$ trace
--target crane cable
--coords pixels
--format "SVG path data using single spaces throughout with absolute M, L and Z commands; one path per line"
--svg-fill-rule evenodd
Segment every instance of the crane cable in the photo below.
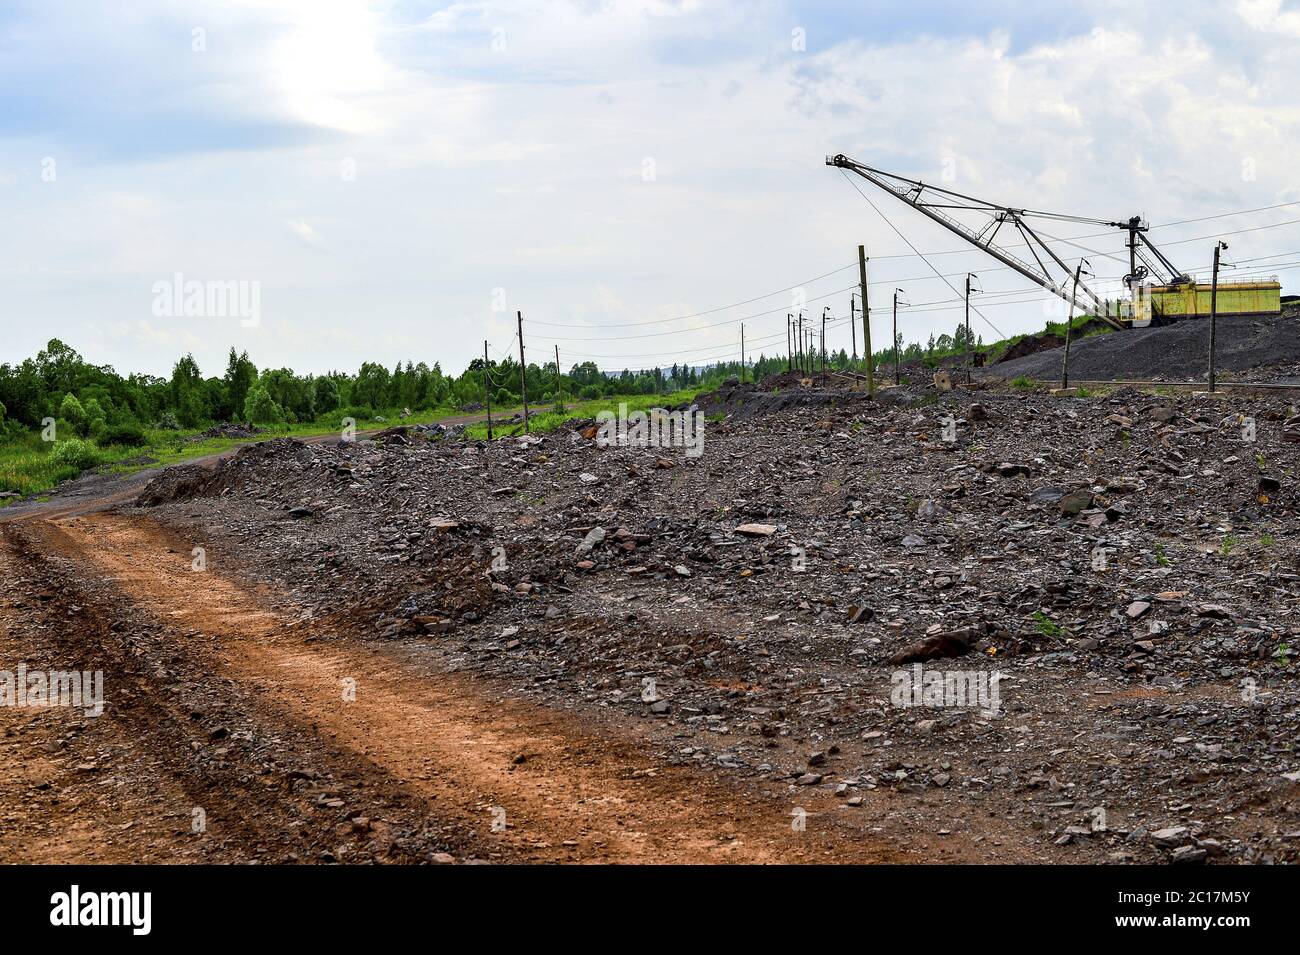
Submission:
M 961 294 L 957 289 L 929 260 L 925 254 L 919 252 L 911 242 L 858 186 L 842 168 L 841 173 L 845 179 L 891 228 L 925 263 L 955 294 Z M 971 306 L 977 315 L 1002 338 L 1007 337 L 997 326 L 981 313 L 978 307 Z

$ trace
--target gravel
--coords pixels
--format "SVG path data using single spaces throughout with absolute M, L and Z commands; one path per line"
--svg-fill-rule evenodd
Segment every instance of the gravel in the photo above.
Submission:
M 1285 397 L 1162 398 L 1128 389 L 1083 399 L 977 386 L 974 392 L 899 388 L 889 404 L 846 394 L 809 403 L 772 401 L 773 412 L 710 421 L 698 460 L 668 448 L 600 448 L 574 431 L 487 443 L 461 439 L 310 446 L 284 439 L 251 447 L 212 471 L 170 469 L 141 498 L 158 517 L 201 538 L 220 535 L 246 561 L 242 572 L 290 594 L 303 614 L 350 621 L 358 640 L 404 640 L 444 666 L 501 680 L 545 704 L 571 709 L 612 707 L 644 722 L 669 761 L 694 762 L 791 788 L 826 787 L 847 801 L 884 787 L 898 797 L 889 810 L 921 832 L 971 831 L 990 847 L 1013 844 L 1046 861 L 1300 861 L 1300 792 L 1293 741 L 1300 730 L 1295 650 L 1300 644 L 1299 442 L 1286 440 L 1289 406 Z M 999 707 L 910 705 L 894 691 L 919 666 L 1002 680 Z M 1088 341 L 1147 342 L 1155 331 Z M 809 774 L 809 752 L 833 754 Z M 1242 415 L 1255 421 L 1254 442 L 1244 439 Z

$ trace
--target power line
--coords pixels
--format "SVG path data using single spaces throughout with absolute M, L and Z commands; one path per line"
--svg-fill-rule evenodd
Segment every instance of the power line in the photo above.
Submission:
M 906 237 L 860 188 L 849 178 L 847 172 L 841 169 L 842 175 L 886 223 L 925 263 L 939 277 L 957 294 L 957 289 L 939 271 Z M 975 307 L 976 314 L 1002 338 L 1006 337 L 993 323 Z
M 728 305 L 670 318 L 630 323 L 610 324 L 558 323 L 535 320 L 534 324 L 555 327 L 581 328 L 595 331 L 601 328 L 619 329 L 657 325 L 713 314 L 799 288 L 853 267 L 856 263 L 835 269 L 791 286 Z M 862 191 L 849 179 L 850 183 L 886 223 L 914 251 L 910 254 L 876 256 L 872 259 L 913 258 L 920 257 L 935 275 L 880 280 L 868 284 L 871 286 L 904 284 L 921 281 L 928 281 L 937 277 L 956 294 L 958 289 L 946 279 L 966 273 L 942 273 L 928 260 L 931 256 L 978 250 L 973 249 L 924 253 L 920 252 Z M 635 340 L 704 331 L 739 323 L 790 310 L 785 305 L 737 318 L 690 328 L 628 336 L 617 336 L 614 340 Z M 1181 245 L 1227 235 L 1245 234 L 1300 223 L 1300 218 L 1277 223 L 1166 242 L 1165 245 Z M 1299 200 L 1257 208 L 1175 221 L 1152 227 L 1159 228 L 1248 214 L 1300 204 Z M 1114 253 L 1079 245 L 1073 239 L 1112 234 L 1111 231 L 1070 238 L 1047 236 L 1051 239 L 1073 245 L 1090 254 L 1122 261 Z M 549 342 L 565 342 L 610 341 L 608 337 L 569 337 L 551 336 L 544 339 Z M 857 285 L 853 285 L 804 300 L 810 302 L 820 301 L 854 290 Z M 973 305 L 976 314 L 1001 337 L 1007 336 L 983 314 L 979 307 Z M 977 271 L 981 273 L 1011 270 L 1006 266 L 990 266 Z M 937 305 L 941 302 L 923 304 L 913 308 L 912 312 L 932 310 L 926 307 L 931 304 Z M 1278 253 L 1278 255 L 1258 258 L 1279 257 L 1292 253 Z M 992 303 L 985 299 L 985 306 L 1004 303 Z M 997 294 L 1007 295 L 1016 293 L 1009 292 Z M 945 301 L 961 301 L 960 298 Z M 1116 254 L 1124 250 L 1113 250 Z
M 681 315 L 668 318 L 626 323 L 611 327 L 636 327 L 646 325 L 662 324 L 670 322 L 705 316 L 762 300 L 770 297 L 797 289 L 851 268 L 856 267 L 857 263 L 855 262 L 849 265 L 829 271 L 820 275 L 781 289 L 728 305 L 720 306 L 699 312 Z M 530 320 L 530 324 L 554 327 L 571 327 L 588 328 L 594 326 L 577 323 L 557 323 L 534 320 Z

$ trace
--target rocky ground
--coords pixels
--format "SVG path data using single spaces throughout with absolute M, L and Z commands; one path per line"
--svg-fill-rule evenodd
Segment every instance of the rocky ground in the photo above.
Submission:
M 702 455 L 691 459 L 679 448 L 600 447 L 580 430 L 487 443 L 413 432 L 375 441 L 309 445 L 287 440 L 254 445 L 212 469 L 170 469 L 148 487 L 133 512 L 216 554 L 227 572 L 275 592 L 278 612 L 355 645 L 377 647 L 545 708 L 638 734 L 661 764 L 755 785 L 795 814 L 814 804 L 850 826 L 829 857 L 857 831 L 936 861 L 1294 861 L 1300 854 L 1300 769 L 1295 651 L 1300 634 L 1296 519 L 1299 434 L 1288 398 L 1160 397 L 1127 389 L 1080 400 L 988 387 L 971 391 L 893 390 L 876 402 L 835 390 L 762 392 L 748 385 L 712 397 Z M 917 705 L 894 688 L 922 671 L 998 676 L 999 706 Z

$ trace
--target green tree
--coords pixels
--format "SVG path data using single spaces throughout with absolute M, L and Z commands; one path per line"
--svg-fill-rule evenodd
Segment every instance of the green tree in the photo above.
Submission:
M 252 385 L 257 380 L 258 370 L 249 359 L 246 351 L 237 357 L 233 346 L 229 352 L 227 369 L 223 380 L 226 387 L 226 398 L 231 418 L 238 417 L 244 408 L 248 393 Z
M 322 376 L 315 379 L 313 386 L 313 396 L 317 414 L 325 414 L 335 410 L 339 407 L 340 401 L 338 385 L 332 376 Z
M 250 388 L 246 400 L 243 415 L 246 421 L 258 424 L 269 424 L 280 423 L 285 420 L 284 410 L 271 396 L 260 381 Z
M 202 377 L 196 362 L 190 353 L 175 364 L 170 382 L 170 391 L 171 403 L 181 423 L 187 427 L 195 427 L 201 422 L 207 419 L 210 412 L 204 399 Z
M 366 361 L 361 366 L 353 386 L 353 403 L 379 410 L 384 407 L 389 383 L 389 373 L 384 366 Z

